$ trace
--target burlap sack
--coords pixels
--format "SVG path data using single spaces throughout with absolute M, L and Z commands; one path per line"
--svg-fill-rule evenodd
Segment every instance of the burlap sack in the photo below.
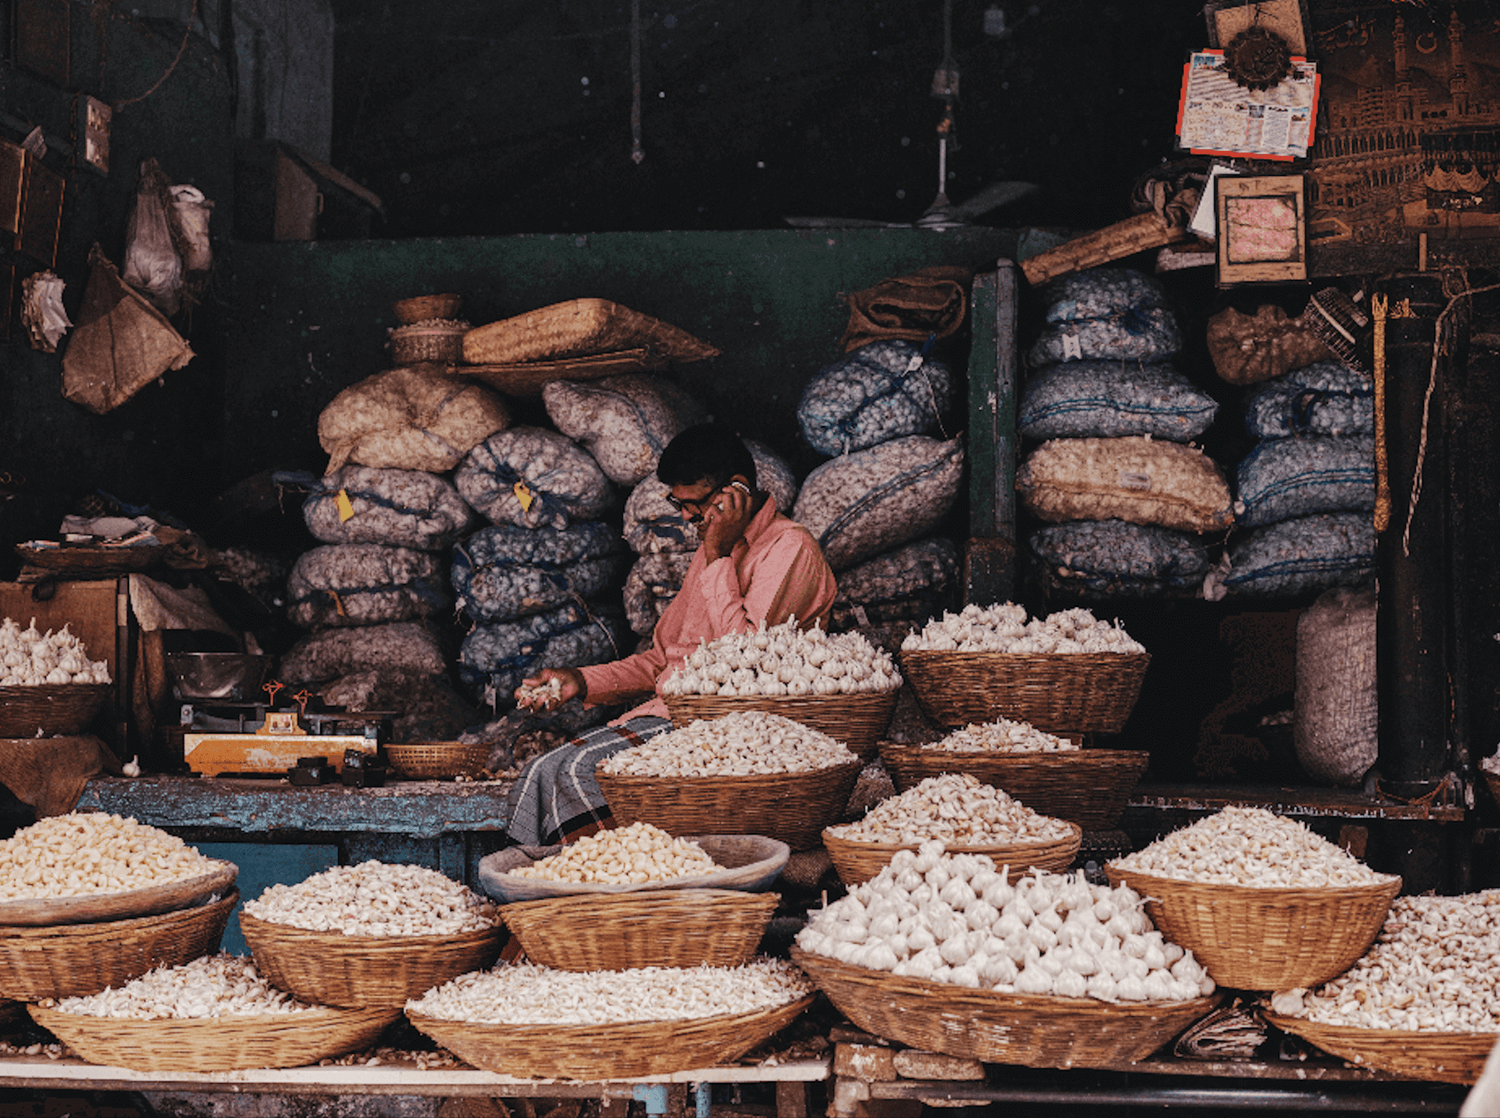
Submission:
M 1294 745 L 1299 762 L 1312 778 L 1337 785 L 1358 786 L 1378 756 L 1378 704 L 1376 682 L 1376 591 L 1333 588 L 1324 592 L 1300 617 L 1297 624 L 1295 701 L 1293 717 Z
M 943 338 L 955 333 L 963 323 L 968 305 L 967 288 L 972 280 L 972 272 L 964 267 L 939 265 L 920 269 L 913 273 L 886 279 L 872 287 L 843 297 L 850 310 L 850 317 L 839 345 L 846 352 L 877 340 L 901 339 L 924 342 L 931 335 Z
M 1209 317 L 1206 332 L 1208 347 L 1217 373 L 1223 380 L 1236 384 L 1254 384 L 1321 360 L 1331 359 L 1332 355 L 1321 339 L 1301 320 L 1290 316 L 1279 306 L 1273 304 L 1260 307 L 1252 317 L 1229 307 Z
M 1228 528 L 1233 522 L 1229 489 L 1216 464 L 1199 449 L 1140 436 L 1111 439 L 1057 439 L 1041 444 L 1022 464 L 1017 473 L 1017 487 L 1026 506 L 1044 521 L 1119 519 L 1134 523 L 1198 532 Z

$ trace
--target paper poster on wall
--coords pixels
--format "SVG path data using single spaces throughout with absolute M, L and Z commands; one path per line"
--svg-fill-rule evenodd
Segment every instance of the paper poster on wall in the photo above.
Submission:
M 1266 89 L 1251 89 L 1239 84 L 1231 74 L 1220 49 L 1194 52 L 1184 69 L 1177 126 L 1179 145 L 1195 154 L 1235 156 L 1288 161 L 1306 157 L 1316 126 L 1319 79 L 1317 64 L 1298 58 L 1291 58 L 1289 76 Z

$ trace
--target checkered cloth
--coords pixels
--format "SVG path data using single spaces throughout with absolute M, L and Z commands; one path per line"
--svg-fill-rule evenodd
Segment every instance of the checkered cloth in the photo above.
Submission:
M 552 845 L 596 830 L 611 819 L 610 811 L 593 773 L 598 762 L 622 750 L 640 744 L 672 728 L 671 720 L 648 715 L 632 718 L 618 726 L 599 726 L 526 763 L 507 798 L 507 832 L 512 841 L 521 845 Z

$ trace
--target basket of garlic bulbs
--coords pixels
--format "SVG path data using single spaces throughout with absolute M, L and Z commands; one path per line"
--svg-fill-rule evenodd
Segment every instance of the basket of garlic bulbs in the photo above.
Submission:
M 814 914 L 798 936 L 791 957 L 856 1027 L 920 1049 L 984 1061 L 1040 1067 L 1109 1067 L 1146 1057 L 1215 1006 L 1215 985 L 1192 954 L 1154 929 L 1135 890 L 1090 884 L 1079 874 L 1038 873 L 1016 881 L 989 857 L 954 853 L 936 841 L 897 854 L 876 876 Z
M 1147 897 L 1147 911 L 1166 936 L 1194 950 L 1218 984 L 1244 990 L 1273 991 L 1317 985 L 1342 973 L 1364 954 L 1374 940 L 1402 883 L 1399 876 L 1376 872 L 1338 846 L 1310 831 L 1305 825 L 1260 808 L 1230 806 L 1105 865 L 1110 882 L 1129 885 Z
M 1490 1051 L 1500 1042 L 1500 1006 L 1493 995 L 1495 958 L 1500 955 L 1500 889 L 1459 896 L 1405 896 L 1394 901 L 1373 945 L 1349 970 L 1313 989 L 1297 988 L 1275 992 L 1260 1008 L 1267 1021 L 1339 1057 L 1367 1067 L 1426 1080 L 1472 1085 L 1480 1076 Z
M 802 630 L 793 617 L 786 622 L 747 633 L 733 633 L 700 644 L 658 688 L 676 726 L 744 710 L 772 711 L 824 732 L 868 760 L 875 756 L 877 745 L 889 725 L 902 679 L 890 655 L 856 632 L 831 635 L 819 628 Z
M 0 625 L 0 711 L 0 738 L 24 738 L 72 734 L 83 731 L 100 711 L 109 695 L 111 681 L 107 662 L 89 660 L 83 643 L 69 631 L 68 624 L 58 631 L 37 631 L 35 620 L 24 630 L 13 619 L 7 618 Z
M 1053 733 L 1120 732 L 1134 707 L 1150 658 L 1145 649 L 1117 625 L 1098 620 L 1088 609 L 1075 608 L 1028 620 L 1023 606 L 1005 603 L 989 606 L 967 605 L 958 613 L 947 611 L 904 639 L 899 654 L 900 664 L 925 714 L 939 725 L 952 728 L 1005 716 Z

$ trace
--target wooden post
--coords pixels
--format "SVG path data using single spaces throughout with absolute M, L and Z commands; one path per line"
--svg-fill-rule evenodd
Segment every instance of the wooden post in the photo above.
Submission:
M 1011 599 L 1015 583 L 1015 431 L 1017 354 L 1015 346 L 1017 284 L 1015 266 L 1002 260 L 994 273 L 976 275 L 973 287 L 971 318 L 973 335 L 969 368 L 969 406 L 968 443 L 970 530 L 964 557 L 964 601 L 987 605 Z

